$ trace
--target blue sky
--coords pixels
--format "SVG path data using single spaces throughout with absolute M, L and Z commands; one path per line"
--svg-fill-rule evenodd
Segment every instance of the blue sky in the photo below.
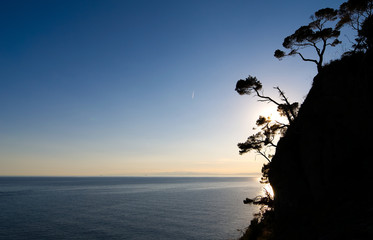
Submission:
M 194 174 L 198 175 L 255 173 L 260 171 L 263 160 L 254 154 L 239 156 L 236 144 L 245 140 L 250 134 L 258 114 L 268 110 L 268 105 L 258 103 L 251 96 L 239 96 L 234 90 L 236 81 L 249 75 L 257 76 L 263 83 L 266 93 L 276 96 L 271 87 L 280 86 L 292 101 L 302 101 L 311 86 L 317 68 L 310 63 L 305 63 L 296 58 L 289 58 L 279 61 L 272 56 L 275 49 L 280 48 L 284 37 L 292 33 L 300 26 L 309 22 L 309 16 L 318 9 L 325 7 L 338 7 L 343 1 L 260 1 L 248 0 L 152 1 L 148 0 L 128 1 L 0 1 L 0 175 L 173 175 Z M 341 45 L 327 56 L 332 58 L 339 54 L 346 45 Z

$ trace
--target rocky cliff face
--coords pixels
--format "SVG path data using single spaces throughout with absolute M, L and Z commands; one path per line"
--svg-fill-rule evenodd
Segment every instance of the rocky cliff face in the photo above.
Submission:
M 275 156 L 272 161 L 269 178 L 275 193 L 275 214 L 276 238 L 281 239 L 373 239 L 373 203 L 372 199 L 373 159 L 371 151 L 373 147 L 373 87 L 373 54 L 356 54 L 331 63 L 327 66 L 315 77 L 313 85 L 305 101 L 302 105 L 296 121 L 288 130 L 286 134 L 279 142 Z

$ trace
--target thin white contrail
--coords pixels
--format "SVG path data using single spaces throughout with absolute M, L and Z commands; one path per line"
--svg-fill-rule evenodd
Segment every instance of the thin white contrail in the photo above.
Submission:
M 193 89 L 192 95 L 192 99 L 194 99 L 195 93 Z

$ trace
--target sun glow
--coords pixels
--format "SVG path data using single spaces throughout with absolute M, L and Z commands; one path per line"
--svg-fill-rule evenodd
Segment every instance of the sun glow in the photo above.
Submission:
M 281 123 L 286 123 L 287 121 L 286 117 L 279 115 L 281 114 L 277 111 L 276 107 L 272 106 L 269 106 L 265 108 L 259 113 L 264 117 L 268 117 L 273 121 Z
M 272 186 L 270 184 L 266 184 L 263 188 L 264 195 L 267 195 L 268 194 L 271 199 L 274 199 L 274 192 Z

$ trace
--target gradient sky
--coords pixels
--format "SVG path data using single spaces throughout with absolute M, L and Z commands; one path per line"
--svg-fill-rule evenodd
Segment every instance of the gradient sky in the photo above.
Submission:
M 310 88 L 317 68 L 311 63 L 302 62 L 297 58 L 289 58 L 279 61 L 272 56 L 275 49 L 280 48 L 284 37 L 292 33 L 300 26 L 308 23 L 310 15 L 318 9 L 326 7 L 338 7 L 343 1 L 329 0 L 300 1 L 214 0 L 184 0 L 72 1 L 63 0 L 29 1 L 8 0 L 0 3 L 0 175 L 137 175 L 236 174 L 259 173 L 264 160 L 254 154 L 239 155 L 237 145 L 248 137 L 258 115 L 269 110 L 270 105 L 256 102 L 255 98 L 248 96 L 239 96 L 234 90 L 237 80 L 253 75 L 263 82 L 265 94 L 277 96 L 271 87 L 280 86 L 292 101 L 302 101 Z M 332 59 L 347 46 L 343 44 L 327 56 Z

